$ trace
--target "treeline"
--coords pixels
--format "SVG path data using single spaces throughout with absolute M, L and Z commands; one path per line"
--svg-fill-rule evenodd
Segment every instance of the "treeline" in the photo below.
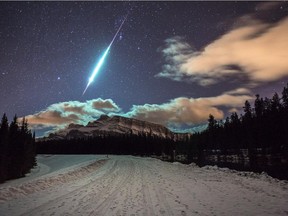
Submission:
M 6 180 L 17 178 L 25 176 L 36 163 L 35 144 L 35 134 L 32 134 L 28 127 L 27 121 L 23 117 L 22 124 L 18 125 L 16 115 L 10 125 L 9 124 L 6 114 L 4 114 L 1 120 L 0 127 L 0 182 L 4 182 Z
M 139 155 L 143 156 L 158 155 L 164 154 L 171 155 L 177 143 L 171 139 L 154 136 L 150 135 L 142 134 L 143 135 L 125 134 L 112 135 L 106 134 L 101 134 L 100 136 L 88 137 L 84 138 L 72 139 L 55 140 L 37 141 L 37 153 L 40 154 L 107 154 L 130 155 Z
M 155 136 L 144 134 L 140 135 L 128 134 L 108 134 L 102 133 L 97 136 L 74 139 L 52 140 L 43 141 L 37 142 L 37 153 L 40 154 L 109 154 L 132 155 L 139 155 L 143 156 L 152 155 L 161 155 L 162 153 L 171 155 L 177 143 L 171 139 L 167 139 Z
M 281 98 L 276 92 L 271 99 L 266 97 L 264 99 L 257 94 L 254 103 L 254 107 L 247 101 L 244 103 L 243 112 L 239 117 L 236 112 L 232 113 L 230 117 L 227 117 L 225 121 L 222 120 L 216 121 L 213 115 L 209 114 L 208 125 L 206 130 L 202 132 L 194 134 L 191 138 L 191 142 L 189 156 L 191 158 L 198 156 L 199 160 L 203 159 L 203 151 L 218 150 L 223 154 L 228 154 L 228 152 L 238 152 L 242 149 L 248 149 L 250 159 L 252 159 L 255 154 L 280 155 L 288 161 L 288 83 L 287 86 L 283 89 Z

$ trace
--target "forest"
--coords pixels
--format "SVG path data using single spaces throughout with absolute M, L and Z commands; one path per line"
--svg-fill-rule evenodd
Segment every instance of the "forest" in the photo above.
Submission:
M 174 161 L 178 156 L 182 156 L 182 162 L 188 163 L 195 162 L 199 165 L 220 165 L 245 170 L 275 172 L 277 176 L 282 173 L 287 173 L 288 167 L 288 140 L 287 136 L 288 132 L 288 84 L 284 88 L 280 97 L 276 92 L 272 98 L 262 98 L 257 93 L 253 107 L 248 100 L 243 106 L 243 110 L 240 115 L 234 112 L 224 120 L 216 120 L 213 115 L 209 115 L 208 120 L 207 129 L 201 132 L 195 133 L 186 139 L 176 141 L 145 134 L 139 135 L 128 134 L 118 135 L 113 135 L 104 132 L 96 137 L 66 140 L 50 140 L 37 143 L 37 153 L 62 154 L 120 154 L 150 156 L 155 155 L 160 156 L 164 155 L 166 160 Z M 288 175 L 283 178 L 288 178 Z
M 24 117 L 20 126 L 17 121 L 17 117 L 15 114 L 13 121 L 9 124 L 6 114 L 3 114 L 0 125 L 0 183 L 10 179 L 24 177 L 26 173 L 29 173 L 30 169 L 36 165 L 36 157 L 35 134 L 30 132 L 32 131 L 28 129 L 28 124 Z
M 253 107 L 248 100 L 244 102 L 242 114 L 239 116 L 235 111 L 224 120 L 216 120 L 213 115 L 209 115 L 207 129 L 201 132 L 195 133 L 191 136 L 187 136 L 187 139 L 177 140 L 159 137 L 147 134 L 110 134 L 106 132 L 99 133 L 98 136 L 75 139 L 50 140 L 35 142 L 35 136 L 28 128 L 27 122 L 24 117 L 21 124 L 22 125 L 18 126 L 16 115 L 9 126 L 5 113 L 2 118 L 0 128 L 0 182 L 10 179 L 24 176 L 35 164 L 35 154 L 115 154 L 148 156 L 165 156 L 167 160 L 174 161 L 177 155 L 185 155 L 184 159 L 186 163 L 195 162 L 199 165 L 214 164 L 228 166 L 234 163 L 243 167 L 247 163 L 251 171 L 259 171 L 276 172 L 276 176 L 280 175 L 284 178 L 288 179 L 288 84 L 284 88 L 280 97 L 276 92 L 272 98 L 262 98 L 257 93 Z
M 102 132 L 97 136 L 85 138 L 74 139 L 52 140 L 37 142 L 37 153 L 42 154 L 108 154 L 133 155 L 147 156 L 165 154 L 170 155 L 177 144 L 178 143 L 172 140 L 145 134 L 136 135 L 134 134 L 116 134 L 112 135 L 106 132 Z
M 212 114 L 209 115 L 207 130 L 193 134 L 190 141 L 194 148 L 200 150 L 205 150 L 218 149 L 224 152 L 230 149 L 244 149 L 262 151 L 262 153 L 268 153 L 277 154 L 275 153 L 287 154 L 288 148 L 288 83 L 282 92 L 282 98 L 276 92 L 271 99 L 265 97 L 264 99 L 257 94 L 254 103 L 254 108 L 247 100 L 243 107 L 243 112 L 240 116 L 234 111 L 231 116 L 226 118 L 225 121 L 221 120 L 217 121 Z
M 243 107 L 243 111 L 240 116 L 234 111 L 231 115 L 224 120 L 216 120 L 213 115 L 209 114 L 207 129 L 201 132 L 192 135 L 188 147 L 184 148 L 179 147 L 181 152 L 188 152 L 188 157 L 190 161 L 196 160 L 200 164 L 222 164 L 227 165 L 227 158 L 232 155 L 236 158 L 234 162 L 239 164 L 244 163 L 246 159 L 251 170 L 256 171 L 260 171 L 274 172 L 288 179 L 288 102 L 288 84 L 283 89 L 281 97 L 275 92 L 272 98 L 263 98 L 257 93 L 254 103 L 254 108 L 247 100 Z M 233 162 L 231 158 L 229 162 Z

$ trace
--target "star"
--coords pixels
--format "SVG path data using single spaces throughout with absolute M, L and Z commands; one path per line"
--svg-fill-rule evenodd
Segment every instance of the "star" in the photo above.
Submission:
M 251 97 L 258 92 L 263 97 L 271 95 L 268 90 L 285 83 L 288 77 L 259 83 L 259 88 L 246 86 L 256 86 L 257 80 L 251 83 L 248 78 L 261 76 L 260 72 L 243 73 L 243 77 L 231 72 L 231 77 L 222 71 L 219 75 L 208 70 L 218 71 L 218 66 L 230 72 L 230 57 L 233 61 L 250 67 L 250 62 L 256 62 L 258 58 L 246 60 L 244 54 L 249 46 L 229 51 L 229 47 L 235 47 L 238 37 L 228 40 L 235 33 L 245 31 L 241 26 L 250 28 L 254 26 L 264 27 L 260 23 L 270 26 L 269 31 L 260 31 L 242 40 L 239 39 L 239 44 L 252 44 L 256 41 L 273 38 L 269 33 L 278 30 L 277 25 L 285 25 L 287 5 L 284 1 L 278 4 L 236 1 L 230 2 L 187 2 L 171 2 L 167 1 L 153 2 L 146 1 L 126 2 L 118 1 L 72 2 L 2 2 L 0 9 L 1 18 L 0 45 L 0 91 L 3 95 L 0 99 L 0 113 L 6 112 L 11 120 L 15 112 L 19 116 L 33 115 L 37 111 L 61 101 L 84 101 L 98 98 L 109 99 L 120 107 L 123 114 L 138 109 L 143 116 L 142 110 L 155 109 L 155 113 L 159 114 L 153 121 L 170 113 L 166 105 L 185 100 L 191 102 L 207 98 L 218 98 L 226 92 L 247 88 L 247 92 L 251 92 Z M 126 15 L 127 19 L 99 73 L 98 79 L 83 97 L 81 94 L 96 64 Z M 281 54 L 277 52 L 267 58 L 267 64 Z M 228 101 L 225 107 L 212 107 L 211 110 L 218 109 L 225 115 Z M 13 101 L 25 101 L 25 105 L 13 106 Z M 277 64 L 269 70 L 282 65 L 287 65 L 284 60 L 281 64 Z M 280 39 L 287 41 L 284 35 L 278 34 Z M 203 122 L 207 121 L 208 115 L 203 115 Z M 228 46 L 219 46 L 222 40 Z M 281 46 L 278 51 L 271 44 L 271 49 L 281 52 Z M 161 119 L 162 122 L 172 123 L 167 120 Z M 261 68 L 262 63 L 254 65 Z M 145 104 L 153 104 L 152 108 Z M 219 51 L 221 55 L 216 55 Z

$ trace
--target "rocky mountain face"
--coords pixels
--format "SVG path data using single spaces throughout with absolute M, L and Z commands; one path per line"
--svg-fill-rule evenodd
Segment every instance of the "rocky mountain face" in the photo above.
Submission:
M 189 134 L 174 133 L 165 127 L 161 125 L 139 120 L 131 118 L 128 118 L 120 116 L 116 116 L 110 117 L 106 115 L 102 115 L 97 121 L 89 122 L 86 126 L 74 124 L 70 124 L 66 129 L 60 130 L 58 132 L 50 134 L 47 138 L 41 138 L 44 139 L 49 139 L 47 140 L 56 139 L 70 139 L 90 137 L 106 135 L 115 135 L 124 134 L 131 135 L 129 134 L 138 135 L 150 135 L 170 139 L 177 140 L 181 140 L 185 139 L 191 135 Z

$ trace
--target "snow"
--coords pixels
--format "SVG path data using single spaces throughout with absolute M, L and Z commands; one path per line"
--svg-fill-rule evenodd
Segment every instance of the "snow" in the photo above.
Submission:
M 171 137 L 175 136 L 179 138 L 187 136 L 186 135 L 174 133 L 169 130 L 165 127 L 160 125 L 135 119 L 128 118 L 121 116 L 112 116 L 114 117 L 102 116 L 97 121 L 89 122 L 86 126 L 80 125 L 70 124 L 67 129 L 62 129 L 56 132 L 52 137 L 44 138 L 44 140 L 48 139 L 62 139 L 68 135 L 69 137 L 73 137 L 75 133 L 79 136 L 78 132 L 84 136 L 95 136 L 96 133 L 101 134 L 101 132 L 112 133 L 127 134 L 131 134 L 131 132 L 134 134 L 148 134 L 152 133 L 154 135 L 161 137 Z
M 144 158 L 129 156 L 111 156 L 107 159 L 105 155 L 68 155 L 46 156 L 38 156 L 39 166 L 29 175 L 24 178 L 10 181 L 0 185 L 0 215 L 283 215 L 288 214 L 288 182 L 275 179 L 270 177 L 265 173 L 259 174 L 248 172 L 239 172 L 215 166 L 208 166 L 200 168 L 194 164 L 185 165 L 180 163 L 171 163 L 152 158 Z

